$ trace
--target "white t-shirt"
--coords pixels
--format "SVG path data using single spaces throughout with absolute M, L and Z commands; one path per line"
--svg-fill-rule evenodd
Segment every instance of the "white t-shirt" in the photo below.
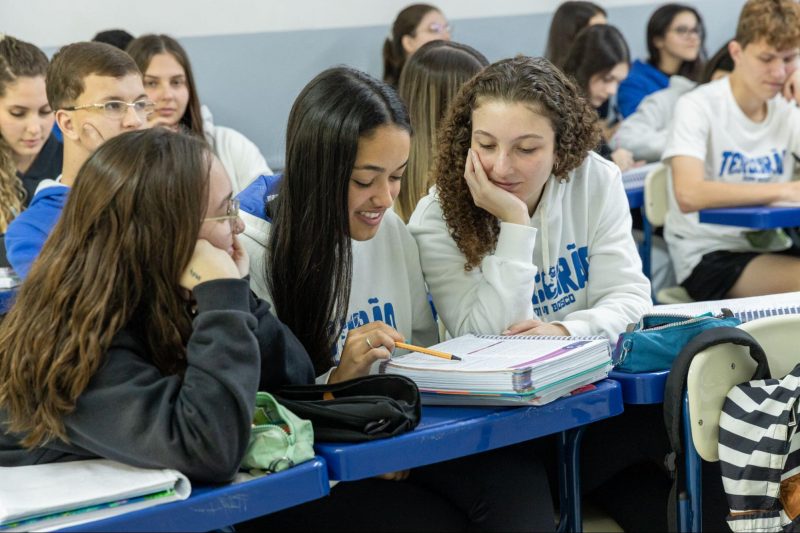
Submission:
M 614 342 L 629 323 L 635 322 L 651 308 L 650 285 L 641 268 L 641 262 L 632 237 L 629 209 L 618 166 L 591 152 L 579 167 L 570 173 L 570 182 L 561 183 L 551 176 L 547 181 L 541 200 L 528 225 L 501 223 L 495 252 L 484 257 L 479 266 L 468 272 L 464 269 L 466 259 L 451 236 L 444 220 L 438 195 L 434 192 L 420 200 L 409 222 L 409 229 L 419 245 L 423 271 L 436 307 L 448 331 L 454 336 L 466 334 L 499 334 L 514 323 L 535 317 L 543 321 L 560 323 L 573 335 L 602 335 Z
M 732 183 L 758 183 L 785 182 L 792 179 L 795 168 L 795 158 L 800 142 L 800 110 L 779 95 L 769 101 L 766 118 L 760 122 L 754 122 L 746 116 L 735 101 L 728 77 L 700 86 L 679 98 L 663 158 L 664 162 L 675 156 L 690 156 L 704 161 L 705 180 Z M 700 223 L 698 213 L 681 213 L 670 184 L 669 208 L 665 222 L 665 235 L 675 267 L 677 280 L 681 282 L 686 279 L 705 254 L 718 250 L 739 251 L 757 251 L 743 235 L 747 228 Z
M 348 307 L 346 324 L 340 333 L 334 358 L 338 361 L 348 331 L 374 321 L 380 320 L 395 328 L 411 343 L 422 346 L 429 346 L 438 342 L 438 331 L 428 299 L 421 270 L 417 245 L 400 218 L 392 210 L 387 210 L 375 236 L 367 241 L 352 241 L 353 262 L 351 292 Z M 240 238 L 250 257 L 251 288 L 259 297 L 272 303 L 265 275 L 265 252 L 271 226 L 270 222 L 244 212 L 239 212 L 247 227 Z

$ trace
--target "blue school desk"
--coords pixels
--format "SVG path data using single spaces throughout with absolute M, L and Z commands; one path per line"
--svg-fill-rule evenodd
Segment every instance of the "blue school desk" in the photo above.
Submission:
M 316 458 L 287 470 L 242 483 L 219 486 L 203 486 L 193 487 L 191 496 L 186 500 L 162 505 L 69 528 L 63 531 L 207 531 L 221 528 L 326 496 L 330 491 L 326 465 L 324 459 Z
M 418 467 L 506 446 L 548 435 L 559 433 L 561 463 L 560 482 L 562 519 L 560 529 L 579 532 L 582 522 L 580 504 L 579 461 L 579 446 L 585 425 L 622 413 L 623 409 L 621 386 L 614 381 L 605 380 L 595 384 L 595 389 L 558 400 L 540 407 L 424 407 L 421 423 L 414 431 L 393 438 L 357 444 L 335 443 L 318 443 L 314 449 L 327 461 L 330 479 L 345 481 L 363 479 L 384 473 Z
M 767 229 L 800 226 L 800 206 L 791 207 L 748 206 L 746 207 L 707 209 L 699 211 L 699 221 L 705 223 L 740 226 L 758 229 Z
M 640 184 L 630 185 L 626 182 L 625 187 L 626 194 L 629 204 L 629 208 L 634 209 L 641 208 L 644 203 L 644 185 Z
M 615 380 L 621 385 L 623 401 L 626 404 L 654 404 L 663 403 L 665 383 L 669 374 L 669 370 L 661 370 L 661 371 L 638 373 L 632 373 L 613 371 L 609 373 L 609 378 Z

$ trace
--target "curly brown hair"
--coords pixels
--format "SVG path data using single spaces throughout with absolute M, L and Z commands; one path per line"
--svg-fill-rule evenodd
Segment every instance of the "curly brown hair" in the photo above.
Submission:
M 471 143 L 473 111 L 488 100 L 498 100 L 510 103 L 524 103 L 549 119 L 555 134 L 555 154 L 552 175 L 557 179 L 569 181 L 568 174 L 582 163 L 588 152 L 598 145 L 600 134 L 597 113 L 574 82 L 569 79 L 547 59 L 519 56 L 495 62 L 465 84 L 452 102 L 439 134 L 438 151 L 434 166 L 434 176 L 445 221 L 451 235 L 466 258 L 465 270 L 469 271 L 480 264 L 481 260 L 496 248 L 500 225 L 496 217 L 475 204 L 463 176 L 465 158 Z
M 795 0 L 749 0 L 744 6 L 740 14 L 735 39 L 743 48 L 752 43 L 766 38 L 767 44 L 778 50 L 787 50 L 800 46 L 800 4 Z

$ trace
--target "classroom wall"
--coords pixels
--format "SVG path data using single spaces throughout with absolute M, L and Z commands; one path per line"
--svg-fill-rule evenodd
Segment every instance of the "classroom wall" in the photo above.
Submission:
M 322 69 L 339 64 L 348 64 L 380 77 L 382 73 L 381 48 L 396 13 L 410 2 L 403 0 L 301 0 L 287 1 L 231 0 L 141 0 L 135 4 L 105 0 L 77 0 L 73 2 L 54 2 L 50 0 L 26 0 L 25 11 L 39 15 L 21 17 L 13 8 L 21 5 L 13 0 L 0 0 L 0 30 L 38 44 L 49 54 L 65 43 L 89 38 L 99 30 L 122 26 L 132 33 L 163 32 L 177 37 L 190 54 L 202 102 L 212 110 L 216 123 L 240 130 L 259 146 L 273 169 L 282 169 L 285 126 L 291 104 L 303 86 Z M 520 53 L 539 56 L 543 52 L 552 13 L 560 0 L 505 0 L 488 3 L 481 0 L 439 0 L 435 2 L 454 24 L 453 38 L 477 48 L 492 61 Z M 644 32 L 649 14 L 663 2 L 635 0 L 598 0 L 608 10 L 610 22 L 619 27 L 627 39 L 634 57 L 645 55 Z M 697 0 L 689 3 L 702 12 L 707 30 L 706 47 L 710 55 L 734 33 L 737 15 L 745 0 Z

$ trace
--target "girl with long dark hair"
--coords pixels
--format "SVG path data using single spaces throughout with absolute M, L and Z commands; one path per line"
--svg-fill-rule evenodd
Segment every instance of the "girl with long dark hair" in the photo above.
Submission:
M 411 4 L 399 12 L 383 45 L 383 57 L 384 69 L 383 80 L 388 84 L 396 87 L 399 82 L 400 76 L 406 61 L 415 51 L 428 42 L 435 40 L 450 40 L 451 34 L 451 26 L 441 11 L 434 6 L 427 4 Z
M 340 67 L 323 71 L 302 90 L 291 110 L 287 129 L 286 168 L 275 197 L 269 194 L 267 184 L 259 180 L 240 195 L 246 224 L 244 245 L 250 251 L 253 290 L 273 301 L 278 317 L 294 331 L 311 356 L 320 380 L 335 382 L 367 374 L 375 362 L 388 358 L 398 340 L 405 339 L 427 346 L 438 338 L 422 277 L 416 244 L 399 217 L 391 210 L 409 157 L 411 130 L 408 114 L 393 88 L 355 69 Z M 545 474 L 535 458 L 521 458 L 505 449 L 490 452 L 363 481 L 337 484 L 329 497 L 258 520 L 274 529 L 325 530 L 342 523 L 342 510 L 352 508 L 343 527 L 352 530 L 553 530 L 552 504 Z
M 696 9 L 688 5 L 671 3 L 661 6 L 652 14 L 647 26 L 647 39 L 648 57 L 646 61 L 637 60 L 633 63 L 630 74 L 620 86 L 617 100 L 620 113 L 624 118 L 633 113 L 645 96 L 668 86 L 670 76 L 679 75 L 697 83 L 702 75 L 706 54 L 704 45 L 705 31 L 702 17 Z

